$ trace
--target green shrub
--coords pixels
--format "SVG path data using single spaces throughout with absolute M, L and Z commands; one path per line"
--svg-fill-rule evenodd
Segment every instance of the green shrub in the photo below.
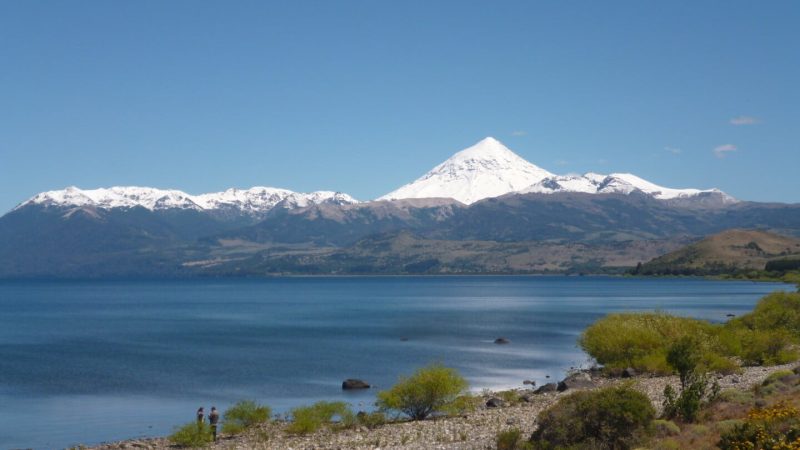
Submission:
M 210 425 L 204 422 L 194 421 L 177 428 L 168 438 L 172 444 L 182 447 L 191 447 L 193 448 L 205 446 L 213 441 L 213 436 Z
M 730 321 L 731 324 L 736 325 L 740 324 L 751 330 L 765 331 L 770 330 L 784 330 L 796 339 L 800 337 L 800 294 L 796 293 L 777 292 L 768 295 L 760 300 L 752 312 Z
M 498 432 L 496 436 L 496 446 L 497 450 L 526 450 L 533 449 L 533 445 L 523 439 L 522 432 L 517 428 L 513 428 L 505 431 Z
M 377 393 L 378 405 L 381 409 L 398 411 L 408 416 L 414 420 L 421 420 L 436 412 L 446 412 L 453 403 L 468 387 L 466 380 L 454 369 L 435 364 L 416 371 L 412 376 L 407 378 L 401 377 L 398 383 L 388 390 Z
M 623 449 L 630 448 L 654 418 L 656 413 L 647 396 L 627 386 L 623 385 L 594 391 L 580 391 L 565 397 L 542 413 L 538 418 L 539 426 L 530 439 L 535 448 L 547 449 L 562 448 L 591 449 Z
M 795 339 L 786 329 L 750 329 L 742 322 L 736 322 L 732 321 L 724 327 L 719 336 L 728 353 L 739 357 L 744 365 L 762 365 L 783 364 L 797 359 L 797 353 L 789 347 Z
M 302 434 L 312 433 L 318 430 L 324 425 L 331 424 L 337 418 L 342 425 L 349 426 L 355 423 L 354 415 L 346 403 L 342 402 L 332 402 L 320 401 L 310 406 L 298 407 L 291 410 L 292 421 L 286 429 L 289 433 Z
M 255 425 L 269 421 L 271 414 L 271 409 L 264 405 L 260 405 L 251 400 L 244 400 L 238 402 L 224 412 L 222 431 L 227 434 L 237 434 Z
M 668 347 L 666 359 L 670 367 L 678 373 L 682 387 L 685 389 L 691 378 L 696 371 L 702 357 L 701 350 L 701 344 L 696 339 L 696 337 L 687 335 L 679 338 Z
M 697 418 L 702 406 L 707 387 L 707 378 L 702 375 L 697 377 L 693 377 L 687 382 L 686 386 L 681 389 L 680 393 L 676 393 L 672 386 L 667 385 L 664 390 L 663 416 L 667 418 L 679 418 L 689 423 L 694 422 Z

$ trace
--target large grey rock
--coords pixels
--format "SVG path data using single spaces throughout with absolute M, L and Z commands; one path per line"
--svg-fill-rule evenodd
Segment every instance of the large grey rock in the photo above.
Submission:
M 567 377 L 565 379 L 558 383 L 557 389 L 560 393 L 569 389 L 588 389 L 596 387 L 596 385 L 588 374 L 583 372 L 578 373 L 574 374 Z

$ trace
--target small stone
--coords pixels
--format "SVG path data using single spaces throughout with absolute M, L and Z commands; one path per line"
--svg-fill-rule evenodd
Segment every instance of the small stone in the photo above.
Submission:
M 634 377 L 638 374 L 637 373 L 635 369 L 631 367 L 628 367 L 622 371 L 622 378 L 630 378 Z
M 516 425 L 519 421 L 515 418 L 512 417 L 507 419 L 506 422 L 507 425 Z
M 535 381 L 529 380 L 524 380 L 523 383 L 523 385 L 529 385 L 534 386 L 536 385 Z

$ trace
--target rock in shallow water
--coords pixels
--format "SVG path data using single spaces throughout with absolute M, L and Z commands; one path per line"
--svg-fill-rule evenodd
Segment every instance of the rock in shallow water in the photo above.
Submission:
M 366 389 L 370 388 L 370 385 L 364 381 L 359 379 L 347 379 L 342 382 L 342 389 L 345 390 Z
M 509 344 L 511 341 L 508 339 L 503 337 L 499 337 L 493 341 L 495 342 L 493 343 L 501 345 L 504 344 Z

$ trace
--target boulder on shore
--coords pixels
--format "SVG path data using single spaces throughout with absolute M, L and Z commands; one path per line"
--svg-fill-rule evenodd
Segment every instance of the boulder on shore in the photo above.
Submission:
M 558 384 L 557 390 L 560 392 L 570 389 L 588 389 L 596 387 L 596 385 L 588 374 L 583 372 L 580 372 L 569 376 L 560 382 Z
M 534 391 L 535 394 L 541 394 L 553 392 L 556 392 L 557 390 L 558 385 L 554 383 L 548 383 L 541 386 Z
M 347 379 L 342 382 L 342 389 L 345 390 L 366 389 L 370 388 L 370 384 L 369 384 L 362 380 L 358 379 Z
M 498 398 L 495 397 L 489 398 L 486 403 L 486 407 L 491 408 L 503 407 L 505 405 L 504 401 Z

